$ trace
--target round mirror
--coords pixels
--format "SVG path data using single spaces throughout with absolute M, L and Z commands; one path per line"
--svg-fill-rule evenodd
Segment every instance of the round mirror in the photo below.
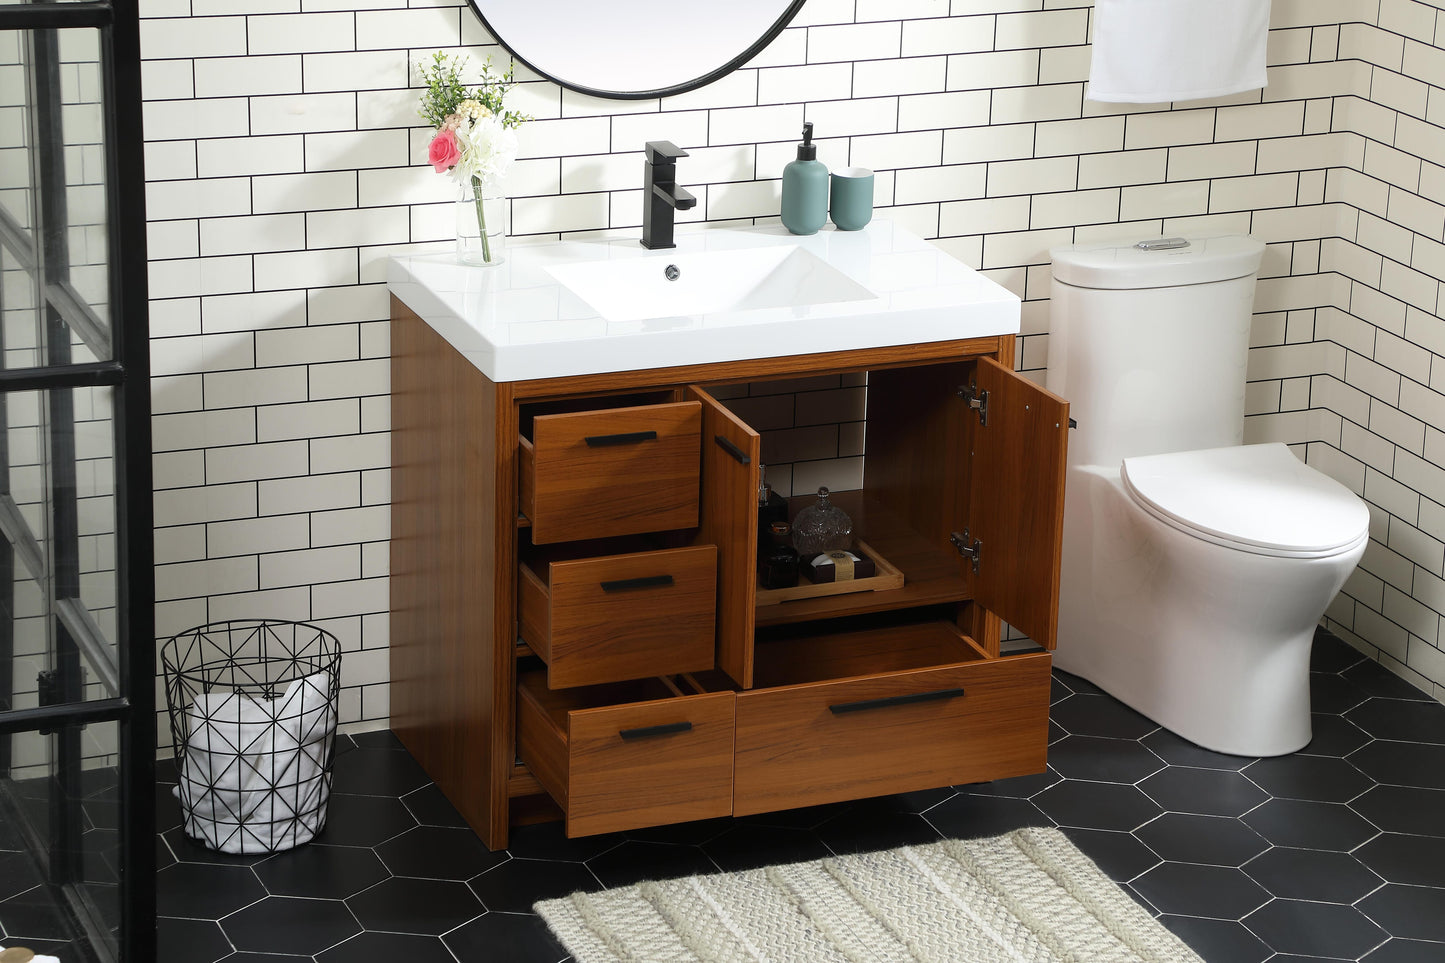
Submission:
M 700 0 L 468 0 L 491 34 L 518 60 L 537 73 L 571 89 L 603 98 L 637 99 L 661 97 L 696 88 L 717 79 L 751 59 L 786 26 L 805 0 L 731 0 L 725 3 Z

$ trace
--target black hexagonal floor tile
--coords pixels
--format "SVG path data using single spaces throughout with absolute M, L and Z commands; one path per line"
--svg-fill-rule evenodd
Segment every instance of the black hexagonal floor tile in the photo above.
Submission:
M 852 808 L 853 802 L 844 802 L 797 808 L 738 817 L 733 821 L 751 824 L 803 829 L 814 829 L 830 819 Z
M 610 888 L 629 885 L 644 880 L 668 879 L 717 872 L 717 867 L 698 846 L 661 843 L 638 840 L 630 840 L 588 861 L 587 866 L 602 884 Z
M 1319 712 L 1313 712 L 1311 718 L 1312 734 L 1311 741 L 1301 750 L 1300 754 L 1338 757 L 1345 757 L 1374 738 L 1343 716 Z
M 380 932 L 364 932 L 315 956 L 316 963 L 393 963 L 398 960 L 407 963 L 455 963 L 455 958 L 439 937 Z M 265 958 L 280 963 L 276 957 Z M 229 959 L 224 963 L 234 963 Z
M 455 881 L 394 877 L 348 899 L 346 904 L 365 929 L 398 933 L 439 936 L 481 915 L 486 910 L 471 889 L 464 883 Z
M 1139 787 L 1165 811 L 1222 816 L 1239 816 L 1265 801 L 1269 795 L 1237 771 L 1172 767 L 1145 779 Z
M 726 831 L 732 824 L 731 817 L 721 817 L 713 819 L 676 823 L 633 830 L 625 834 L 628 838 L 681 845 L 700 845 Z
M 1282 847 L 1274 847 L 1243 866 L 1244 871 L 1276 896 L 1284 898 L 1350 905 L 1385 882 L 1366 867 L 1353 854 Z
M 1377 834 L 1377 828 L 1344 804 L 1281 799 L 1272 799 L 1243 817 L 1246 823 L 1277 846 L 1281 846 L 1347 852 Z
M 1089 695 L 1077 694 L 1050 707 L 1050 719 L 1070 734 L 1107 737 L 1123 739 L 1139 739 L 1158 728 L 1158 724 L 1120 702 L 1106 695 Z
M 1072 693 L 1096 695 L 1104 695 L 1103 691 L 1093 683 L 1082 677 L 1057 668 L 1052 671 L 1053 694 L 1058 697 L 1063 693 Z M 1060 701 L 1057 697 L 1051 701 Z
M 559 963 L 570 958 L 543 921 L 535 914 L 513 914 L 491 912 L 444 936 L 443 941 L 460 961 L 505 961 L 509 963 Z
M 246 951 L 313 955 L 338 944 L 360 932 L 362 928 L 343 903 L 337 900 L 282 897 L 271 896 L 222 920 L 222 929 L 237 949 Z
M 1349 803 L 1351 808 L 1385 831 L 1428 836 L 1445 836 L 1445 821 L 1441 821 L 1440 814 L 1445 811 L 1445 791 L 1393 786 L 1378 786 Z
M 1065 781 L 1042 792 L 1031 801 L 1059 826 L 1107 830 L 1130 831 L 1159 815 L 1162 810 L 1137 787 L 1077 781 Z
M 702 849 L 723 871 L 737 871 L 758 868 L 766 865 L 808 861 L 832 855 L 831 851 L 813 832 L 754 824 L 738 824 L 732 829 L 704 844 Z
M 465 828 L 467 824 L 465 820 L 441 791 L 432 783 L 401 796 L 401 801 L 420 825 Z
M 1053 822 L 1028 800 L 1004 796 L 963 793 L 949 800 L 927 813 L 925 818 L 943 837 L 960 839 L 996 835 L 1027 826 L 1052 826 Z
M 419 824 L 399 798 L 388 796 L 365 796 L 333 794 L 329 801 L 326 825 L 315 841 L 326 844 L 346 846 L 374 846 Z
M 1165 862 L 1135 879 L 1130 885 L 1163 914 L 1238 920 L 1243 918 L 1270 900 L 1270 895 L 1240 870 L 1234 868 Z
M 1167 813 L 1136 830 L 1135 835 L 1164 860 L 1225 866 L 1240 866 L 1269 848 L 1270 843 L 1234 818 L 1187 814 Z
M 1355 959 L 1382 943 L 1390 935 L 1353 907 L 1333 904 L 1287 899 L 1277 899 L 1244 918 L 1243 923 L 1276 950 L 1285 953 Z
M 1368 658 L 1343 640 L 1324 629 L 1316 629 L 1311 651 L 1310 666 L 1311 671 L 1319 672 L 1338 673 Z
M 1159 921 L 1180 938 L 1205 961 L 1227 961 L 1231 963 L 1259 963 L 1272 957 L 1274 951 L 1238 921 L 1171 915 L 1160 916 Z
M 513 857 L 528 859 L 547 859 L 576 862 L 583 862 L 624 842 L 627 837 L 618 833 L 568 838 L 565 834 L 565 824 L 560 821 L 514 826 L 509 833 L 508 851 Z
M 1244 768 L 1243 774 L 1273 796 L 1327 802 L 1346 802 L 1358 796 L 1373 786 L 1374 782 L 1348 761 L 1323 756 L 1287 755 L 1259 760 Z
M 0 901 L 24 892 L 40 884 L 43 881 L 32 865 L 29 856 L 21 852 L 0 853 Z
M 1348 712 L 1345 718 L 1375 738 L 1407 742 L 1445 744 L 1445 706 L 1440 703 L 1382 698 L 1372 698 Z
M 1407 939 L 1441 942 L 1445 942 L 1445 889 L 1388 883 L 1356 904 L 1362 912 L 1389 931 L 1390 935 Z
M 406 751 L 405 747 L 397 736 L 390 729 L 380 729 L 363 732 L 354 732 L 349 734 L 352 741 L 358 748 L 386 749 Z
M 1359 685 L 1341 675 L 1312 673 L 1310 677 L 1311 708 L 1313 712 L 1320 713 L 1343 714 L 1369 699 L 1372 695 Z
M 942 835 L 930 821 L 933 811 L 926 816 L 897 809 L 886 798 L 865 800 L 824 822 L 813 832 L 836 854 L 872 851 L 937 841 Z M 951 799 L 935 808 L 941 811 L 952 804 Z
M 1389 882 L 1424 886 L 1445 887 L 1445 838 L 1412 836 L 1384 832 L 1355 851 L 1354 856 Z
M 529 912 L 535 902 L 564 896 L 577 891 L 593 891 L 603 888 L 596 876 L 583 864 L 545 860 L 511 859 L 491 869 L 470 881 L 470 887 L 488 910 L 499 912 Z
M 1158 855 L 1129 833 L 1124 832 L 1073 828 L 1064 828 L 1063 833 L 1109 877 L 1117 882 L 1128 882 L 1161 862 Z
M 1410 683 L 1391 672 L 1380 663 L 1369 659 L 1365 659 L 1341 673 L 1344 678 L 1358 686 L 1369 695 L 1373 696 L 1418 701 L 1431 701 L 1430 697 Z
M 1393 938 L 1361 959 L 1361 963 L 1439 963 L 1445 950 L 1441 943 L 1433 943 Z
M 1166 763 L 1137 740 L 1090 736 L 1070 735 L 1051 747 L 1048 754 L 1050 766 L 1065 778 L 1117 783 L 1131 785 L 1164 768 Z
M 1445 745 L 1411 743 L 1376 740 L 1349 754 L 1348 761 L 1364 773 L 1379 783 L 1437 790 L 1445 789 Z
M 992 795 L 1023 799 L 1029 798 L 1060 781 L 1061 777 L 1053 769 L 1049 768 L 1041 773 L 995 780 L 988 782 L 962 785 L 953 787 L 962 792 L 975 795 Z
M 1251 762 L 1254 758 L 1221 753 L 1206 749 L 1189 741 L 1167 729 L 1161 727 L 1139 741 L 1170 766 L 1175 766 L 1238 771 Z
M 167 914 L 180 917 L 204 919 L 219 919 L 266 896 L 266 892 L 251 867 L 177 863 L 158 872 L 156 879 L 157 902 Z
M 332 791 L 336 793 L 366 795 L 399 796 L 427 785 L 430 781 L 425 772 L 409 753 L 383 749 L 358 749 L 338 754 L 334 766 Z
M 0 931 L 15 941 L 23 940 L 28 943 L 31 939 L 64 941 L 69 939 L 69 930 L 53 898 L 43 887 L 36 887 L 20 893 L 0 902 Z
M 267 853 L 251 854 L 231 854 L 210 849 L 186 836 L 181 828 L 175 828 L 162 833 L 162 837 L 178 861 L 237 866 L 250 866 L 269 858 L 272 854 Z
M 231 957 L 233 950 L 232 944 L 215 921 L 161 917 L 157 921 L 157 959 L 166 963 L 210 963 Z
M 393 875 L 446 879 L 466 881 L 507 859 L 505 851 L 492 853 L 469 828 L 419 826 L 375 847 L 376 853 Z
M 387 879 L 391 874 L 370 848 L 323 845 L 314 843 L 278 854 L 254 867 L 254 872 L 271 895 L 313 897 L 327 899 L 344 899 Z

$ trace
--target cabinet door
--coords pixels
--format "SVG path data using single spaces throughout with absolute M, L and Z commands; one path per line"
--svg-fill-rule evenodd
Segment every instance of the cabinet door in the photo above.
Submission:
M 975 374 L 977 389 L 987 392 L 986 423 L 974 422 L 970 484 L 970 538 L 981 542 L 979 567 L 974 579 L 975 600 L 1049 650 L 1056 642 L 1069 404 L 988 358 L 979 359 Z
M 702 389 L 691 385 L 686 392 L 702 404 L 702 454 L 698 541 L 715 544 L 718 552 L 717 666 L 744 688 L 752 687 L 753 665 L 754 612 L 756 595 L 757 491 L 759 484 L 760 436 Z

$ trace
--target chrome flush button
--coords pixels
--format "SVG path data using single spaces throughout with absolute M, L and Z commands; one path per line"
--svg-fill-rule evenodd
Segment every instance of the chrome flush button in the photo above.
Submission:
M 1185 237 L 1170 237 L 1166 238 L 1149 239 L 1138 242 L 1134 245 L 1138 250 L 1147 251 L 1173 250 L 1188 247 L 1190 243 Z
M 670 264 L 666 266 L 664 273 L 666 278 L 670 281 L 674 281 L 678 279 L 681 273 L 679 268 L 674 264 Z

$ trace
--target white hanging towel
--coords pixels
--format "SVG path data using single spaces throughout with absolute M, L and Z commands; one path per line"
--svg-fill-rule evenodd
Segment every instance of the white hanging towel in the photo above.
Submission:
M 1096 0 L 1091 72 L 1086 100 L 1110 103 L 1160 103 L 1212 98 L 1266 86 L 1266 46 L 1271 0 Z

